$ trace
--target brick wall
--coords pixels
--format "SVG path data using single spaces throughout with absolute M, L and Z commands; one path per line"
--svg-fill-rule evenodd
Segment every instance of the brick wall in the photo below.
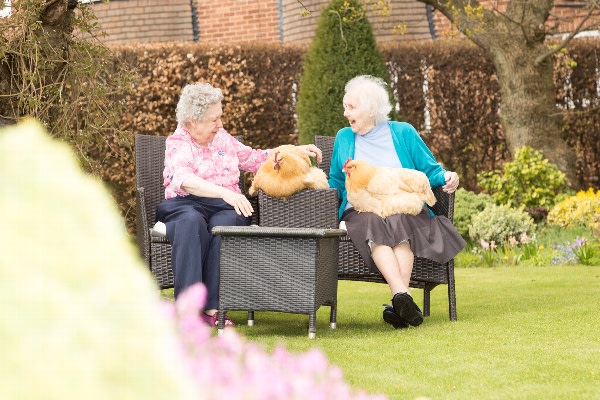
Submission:
M 191 5 L 189 0 L 171 0 L 167 2 L 158 0 L 111 0 L 107 3 L 94 3 L 93 7 L 101 27 L 109 36 L 104 40 L 108 43 L 142 42 L 163 41 L 193 41 Z
M 416 40 L 431 39 L 425 4 L 413 0 L 390 0 L 390 15 L 381 15 L 380 9 L 368 7 L 367 14 L 376 38 L 381 41 L 392 40 Z M 312 12 L 307 16 L 300 15 L 303 9 L 297 0 L 283 0 L 283 34 L 285 42 L 309 42 L 312 38 L 319 18 L 323 9 L 329 4 L 330 0 L 303 0 L 302 4 Z M 395 25 L 401 25 L 407 30 L 403 33 L 394 29 Z
M 330 0 L 303 0 L 302 2 L 311 12 L 309 16 L 302 17 L 302 5 L 296 0 L 197 0 L 197 19 L 200 42 L 223 44 L 239 43 L 252 41 L 269 42 L 307 42 L 311 40 L 322 9 L 328 4 Z M 193 40 L 192 16 L 190 0 L 172 0 L 168 2 L 156 0 L 111 0 L 107 3 L 94 3 L 93 7 L 102 27 L 109 35 L 106 40 L 110 43 Z M 418 40 L 431 38 L 424 4 L 413 0 L 392 0 L 390 16 L 382 16 L 377 11 L 369 10 L 368 15 L 373 27 L 375 35 L 379 40 Z M 397 33 L 394 28 L 398 23 L 407 28 L 404 34 Z M 283 28 L 280 33 L 280 4 Z
M 571 32 L 577 27 L 583 16 L 587 14 L 588 10 L 584 7 L 581 6 L 582 2 L 577 0 L 564 0 L 560 1 L 555 1 L 551 16 L 547 25 L 551 26 L 558 20 L 560 24 L 560 28 L 557 33 Z M 598 26 L 600 22 L 600 11 L 595 10 L 592 16 L 587 20 L 585 24 L 588 25 Z
M 220 44 L 229 44 L 253 41 L 268 42 L 308 42 L 312 39 L 317 22 L 323 8 L 328 4 L 330 0 L 301 0 L 311 12 L 309 16 L 302 16 L 303 6 L 296 0 L 197 0 L 197 23 L 201 42 Z M 192 22 L 192 9 L 190 0 L 111 0 L 107 3 L 97 2 L 93 6 L 101 26 L 109 35 L 105 40 L 110 43 L 164 41 L 194 41 Z M 424 40 L 431 39 L 427 10 L 424 4 L 415 0 L 390 0 L 390 15 L 383 16 L 373 9 L 368 9 L 368 16 L 378 41 L 395 40 Z M 436 11 L 433 16 L 435 30 L 437 37 L 442 38 L 458 34 L 443 15 Z M 575 0 L 563 0 L 555 3 L 553 14 L 562 16 L 583 12 Z M 482 0 L 482 4 L 487 7 L 493 1 L 496 6 L 503 9 L 507 0 Z M 566 24 L 562 21 L 560 32 L 572 30 L 576 22 Z M 397 24 L 405 29 L 405 33 L 398 33 L 394 28 Z M 280 33 L 280 4 L 282 29 Z
M 216 43 L 236 43 L 252 41 L 279 42 L 279 21 L 278 0 L 198 0 L 198 22 L 201 42 Z
M 560 1 L 555 1 L 550 17 L 546 23 L 548 29 L 552 28 L 556 30 L 554 33 L 558 35 L 571 32 L 577 27 L 583 16 L 587 13 L 586 9 L 582 7 L 582 2 L 578 0 L 562 0 Z M 436 34 L 441 38 L 452 36 L 461 35 L 451 25 L 449 20 L 442 14 L 438 10 L 435 13 L 435 26 Z M 508 1 L 506 0 L 479 0 L 485 9 L 489 9 L 493 6 L 500 11 L 505 11 Z M 586 25 L 594 24 L 597 26 L 600 22 L 600 11 L 596 10 L 591 18 L 586 23 Z M 558 29 L 554 28 L 558 22 Z

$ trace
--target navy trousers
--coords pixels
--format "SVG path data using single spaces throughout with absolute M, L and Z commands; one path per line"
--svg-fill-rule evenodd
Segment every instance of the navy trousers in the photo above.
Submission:
M 234 209 L 222 199 L 197 197 L 193 195 L 164 200 L 158 205 L 156 220 L 165 223 L 167 236 L 172 245 L 172 265 L 174 277 L 174 289 L 175 299 L 186 288 L 198 282 L 203 282 L 207 289 L 207 301 L 204 309 L 218 309 L 218 299 L 220 264 L 220 236 L 212 236 L 211 229 L 215 226 L 237 226 L 250 224 L 250 219 L 236 213 Z

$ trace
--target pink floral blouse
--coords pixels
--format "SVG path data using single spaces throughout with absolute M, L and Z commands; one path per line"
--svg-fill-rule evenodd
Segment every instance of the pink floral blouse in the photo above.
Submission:
M 241 194 L 238 184 L 241 170 L 255 173 L 267 157 L 269 151 L 254 149 L 244 145 L 222 128 L 221 128 L 207 148 L 195 143 L 187 131 L 179 126 L 166 140 L 165 159 L 165 166 L 163 174 L 166 199 L 189 195 L 180 186 L 192 173 L 203 179 Z

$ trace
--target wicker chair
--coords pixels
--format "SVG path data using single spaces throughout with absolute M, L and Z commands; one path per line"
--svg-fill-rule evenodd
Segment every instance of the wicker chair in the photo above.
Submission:
M 265 219 L 266 227 L 214 227 L 212 233 L 222 235 L 221 258 L 220 310 L 248 310 L 248 324 L 253 325 L 255 311 L 276 311 L 309 314 L 308 336 L 313 339 L 316 334 L 316 311 L 323 305 L 330 306 L 330 326 L 333 330 L 336 324 L 338 239 L 345 232 L 337 228 L 337 192 L 333 189 L 319 190 L 306 190 L 285 200 L 272 198 L 261 192 L 258 197 L 250 198 L 255 210 L 252 223 L 257 225 L 260 206 L 272 217 Z M 160 289 L 173 287 L 174 280 L 171 265 L 171 244 L 165 236 L 153 233 L 157 206 L 164 197 L 163 176 L 165 145 L 165 137 L 136 135 L 135 142 L 137 198 L 137 237 L 140 250 Z M 224 329 L 223 312 L 220 312 L 219 333 Z
M 136 188 L 136 198 L 137 240 L 140 251 L 148 267 L 152 273 L 160 289 L 172 288 L 174 284 L 174 279 L 171 266 L 171 244 L 164 235 L 153 234 L 152 228 L 155 224 L 156 210 L 157 205 L 164 199 L 163 175 L 166 137 L 146 135 L 135 135 Z M 253 208 L 258 211 L 257 198 L 252 198 Z M 254 212 L 252 224 L 258 223 L 258 213 Z M 240 180 L 241 189 L 245 190 L 243 175 Z
M 424 258 L 415 257 L 410 286 L 414 288 L 419 288 L 424 290 L 423 313 L 427 317 L 430 313 L 430 291 L 440 284 L 446 284 L 448 291 L 449 319 L 454 322 L 457 318 L 454 270 L 454 261 L 452 260 L 445 264 L 440 264 Z M 347 235 L 340 239 L 339 250 L 338 279 L 347 280 L 387 283 L 380 273 L 370 273 L 364 262 Z M 434 188 L 433 191 L 438 201 L 432 209 L 436 215 L 444 215 L 453 221 L 454 203 L 454 194 L 447 194 L 440 188 Z M 323 162 L 317 166 L 328 174 L 333 150 L 334 138 L 327 136 L 315 136 L 315 143 L 323 152 Z

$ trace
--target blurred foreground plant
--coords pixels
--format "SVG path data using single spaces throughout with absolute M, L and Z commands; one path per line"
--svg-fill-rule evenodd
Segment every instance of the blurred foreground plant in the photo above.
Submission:
M 212 336 L 210 329 L 201 322 L 199 315 L 205 300 L 205 289 L 200 286 L 181 296 L 175 305 L 159 300 L 156 284 L 127 235 L 114 203 L 103 183 L 82 172 L 70 147 L 49 137 L 39 122 L 31 120 L 0 130 L 0 172 L 4 185 L 0 186 L 0 219 L 7 229 L 0 229 L 0 243 L 4 245 L 0 265 L 0 314 L 3 318 L 0 333 L 0 353 L 2 357 L 0 379 L 0 398 L 45 400 L 66 399 L 102 400 L 107 399 L 150 400 L 177 399 L 384 399 L 384 397 L 352 392 L 343 379 L 339 368 L 330 365 L 317 349 L 295 356 L 280 347 L 271 355 L 254 345 L 246 343 L 232 329 L 222 338 Z
M 354 393 L 348 384 L 343 380 L 342 371 L 336 366 L 330 365 L 321 350 L 314 349 L 295 355 L 279 345 L 271 355 L 257 345 L 244 341 L 233 328 L 226 328 L 224 336 L 212 336 L 212 330 L 199 317 L 206 298 L 206 288 L 201 284 L 195 284 L 180 295 L 172 308 L 172 314 L 175 320 L 195 383 L 204 395 L 210 399 L 356 399 L 386 399 L 383 395 L 374 396 L 361 392 Z

